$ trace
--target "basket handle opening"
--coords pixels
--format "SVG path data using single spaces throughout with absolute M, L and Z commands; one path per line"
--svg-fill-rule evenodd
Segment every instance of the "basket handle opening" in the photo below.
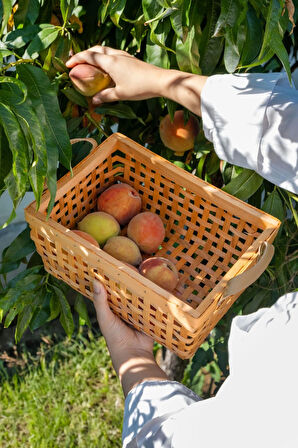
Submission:
M 223 292 L 222 300 L 232 295 L 235 295 L 245 289 L 257 280 L 265 270 L 268 266 L 273 257 L 274 253 L 274 246 L 268 242 L 262 242 L 259 248 L 258 260 L 254 266 L 246 271 L 229 280 Z
M 76 138 L 70 139 L 70 142 L 72 145 L 81 141 L 89 142 L 92 146 L 91 152 L 92 151 L 98 146 L 98 144 L 96 140 L 92 138 L 87 138 L 87 137 L 85 138 Z

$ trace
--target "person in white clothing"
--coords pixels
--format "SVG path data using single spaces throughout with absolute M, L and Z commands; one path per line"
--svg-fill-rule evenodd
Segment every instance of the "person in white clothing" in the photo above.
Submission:
M 176 448 L 209 447 L 298 448 L 298 292 L 289 293 L 283 296 L 270 308 L 261 309 L 251 315 L 234 317 L 229 340 L 229 355 L 230 375 L 214 398 L 203 400 L 182 384 L 169 380 L 156 363 L 152 352 L 153 340 L 146 335 L 130 328 L 109 309 L 105 288 L 97 281 L 94 286 L 94 301 L 101 330 L 106 340 L 116 372 L 120 379 L 126 399 L 123 426 L 123 448 Z M 124 52 L 105 47 L 97 46 L 73 56 L 66 65 L 72 67 L 80 63 L 88 63 L 99 67 L 111 76 L 114 86 L 100 92 L 93 99 L 94 104 L 120 100 L 138 100 L 160 96 L 170 98 L 201 117 L 206 138 L 213 142 L 215 151 L 220 158 L 237 165 L 254 170 L 271 182 L 294 193 L 298 193 L 298 93 L 282 73 L 219 75 L 208 77 L 172 70 L 165 70 L 143 62 Z

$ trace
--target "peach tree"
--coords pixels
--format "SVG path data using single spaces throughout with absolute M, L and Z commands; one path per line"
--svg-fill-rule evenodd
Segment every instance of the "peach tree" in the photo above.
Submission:
M 281 219 L 282 223 L 276 246 L 276 254 L 270 266 L 257 283 L 248 289 L 214 331 L 189 364 L 185 374 L 185 382 L 201 392 L 203 373 L 211 378 L 212 388 L 227 374 L 227 336 L 231 316 L 240 313 L 247 313 L 274 302 L 280 294 L 295 289 L 295 273 L 297 265 L 297 197 L 273 185 L 254 172 L 220 161 L 200 129 L 194 150 L 178 156 L 163 146 L 158 131 L 159 121 L 169 112 L 172 117 L 178 105 L 164 98 L 152 99 L 146 101 L 106 104 L 94 109 L 87 100 L 72 87 L 65 64 L 70 55 L 97 44 L 106 45 L 125 50 L 137 57 L 155 65 L 205 75 L 251 71 L 279 71 L 284 69 L 291 80 L 291 73 L 297 66 L 297 0 L 157 0 L 105 0 L 101 2 L 82 0 L 2 0 L 0 7 L 1 28 L 0 59 L 0 194 L 7 190 L 11 199 L 11 215 L 4 227 L 14 219 L 16 210 L 26 192 L 33 191 L 38 206 L 46 182 L 51 194 L 48 209 L 50 213 L 55 197 L 57 180 L 89 153 L 89 146 L 81 143 L 71 147 L 69 138 L 91 136 L 100 142 L 113 132 L 118 130 L 193 174 L 258 207 Z M 28 326 L 32 331 L 58 317 L 67 334 L 71 335 L 74 329 L 74 310 L 79 314 L 81 323 L 89 323 L 84 299 L 78 295 L 71 307 L 66 295 L 68 288 L 45 272 L 26 228 L 2 253 L 0 268 L 0 317 L 4 327 L 15 325 L 15 337 L 18 342 Z M 21 265 L 22 269 L 18 274 L 12 275 Z

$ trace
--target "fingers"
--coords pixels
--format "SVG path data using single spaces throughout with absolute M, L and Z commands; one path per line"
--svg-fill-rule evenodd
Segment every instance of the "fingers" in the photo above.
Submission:
M 95 46 L 83 51 L 78 53 L 73 56 L 66 62 L 66 66 L 70 68 L 78 64 L 87 63 L 91 65 L 97 65 L 104 69 L 104 66 L 109 59 L 107 56 L 123 55 L 130 56 L 129 54 L 124 51 L 120 50 L 116 50 L 112 48 L 108 47 L 100 46 Z
M 116 89 L 114 88 L 107 88 L 103 90 L 95 95 L 92 99 L 92 103 L 95 105 L 99 105 L 103 103 L 108 102 L 118 101 L 119 99 L 118 94 L 117 96 Z
M 87 50 L 76 54 L 69 59 L 66 63 L 67 68 L 71 68 L 78 64 L 82 64 L 86 63 L 87 64 L 101 67 L 104 70 L 105 61 L 107 61 L 108 55 L 105 55 L 95 51 Z
M 113 321 L 115 317 L 114 313 L 110 309 L 107 299 L 107 293 L 105 288 L 103 284 L 95 280 L 93 285 L 94 289 L 94 304 L 96 311 L 98 322 L 102 332 L 104 333 L 106 327 L 110 325 L 111 321 Z

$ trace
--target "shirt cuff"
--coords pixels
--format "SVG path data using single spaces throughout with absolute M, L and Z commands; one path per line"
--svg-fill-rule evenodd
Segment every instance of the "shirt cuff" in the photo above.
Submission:
M 259 73 L 251 73 L 249 74 L 215 75 L 208 78 L 202 90 L 201 101 L 203 128 L 206 138 L 214 144 L 214 148 L 219 158 L 234 164 L 257 171 L 259 150 L 262 137 L 264 117 L 268 103 L 277 82 L 281 75 L 280 73 L 263 74 Z
M 125 404 L 123 426 L 122 436 L 123 448 L 135 437 L 146 423 L 156 418 L 166 414 L 168 416 L 177 412 L 195 402 L 202 400 L 195 393 L 180 383 L 175 381 L 145 381 L 133 388 L 126 397 Z

